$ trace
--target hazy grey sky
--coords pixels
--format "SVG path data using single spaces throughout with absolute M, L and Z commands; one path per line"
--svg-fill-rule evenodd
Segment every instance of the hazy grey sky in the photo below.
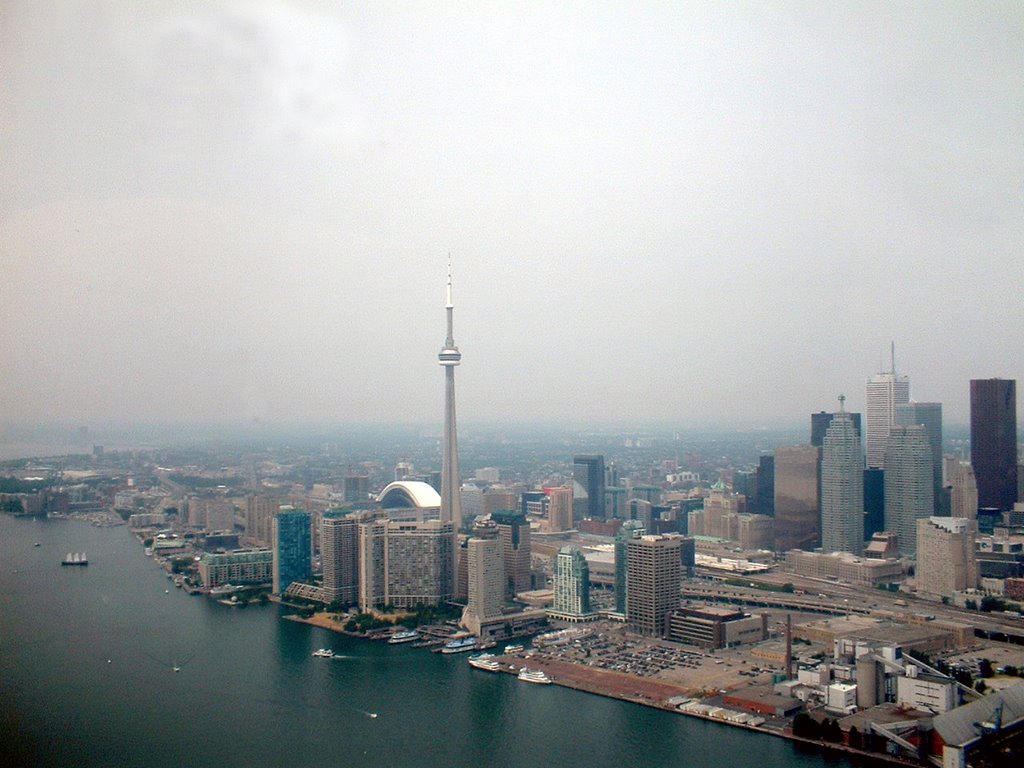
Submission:
M 948 422 L 966 421 L 970 377 L 1024 377 L 1024 11 L 1019 3 L 551 3 L 85 2 L 25 0 L 0 7 L 0 421 L 441 421 L 444 377 L 435 357 L 444 339 L 444 278 L 448 251 L 454 262 L 460 420 L 647 419 L 724 424 L 798 422 L 847 393 L 851 409 L 863 408 L 865 380 L 887 363 L 890 338 L 915 399 L 943 401 Z

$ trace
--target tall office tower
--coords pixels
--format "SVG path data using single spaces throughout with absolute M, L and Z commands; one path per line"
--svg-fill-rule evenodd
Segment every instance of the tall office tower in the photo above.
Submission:
M 606 514 L 609 519 L 623 519 L 627 518 L 626 509 L 627 496 L 628 490 L 623 486 L 605 486 L 605 508 Z
M 808 445 L 777 447 L 774 459 L 774 489 L 775 549 L 782 552 L 794 549 L 811 550 L 818 546 L 820 534 L 819 464 L 820 448 Z
M 283 594 L 292 583 L 298 581 L 308 581 L 312 575 L 312 540 L 311 517 L 309 512 L 298 510 L 289 505 L 282 505 L 273 519 L 272 526 L 273 571 L 272 588 L 274 594 Z
M 589 588 L 590 584 L 588 563 L 578 547 L 566 546 L 561 548 L 555 559 L 554 578 L 554 596 L 553 609 L 555 613 L 572 617 L 582 617 L 591 613 Z
M 918 425 L 895 425 L 891 428 L 885 455 L 884 487 L 885 507 L 885 530 L 897 533 L 900 552 L 905 556 L 912 556 L 916 551 L 917 520 L 932 516 L 934 505 L 932 462 L 931 448 L 925 427 Z
M 368 476 L 364 475 L 349 475 L 344 478 L 343 483 L 344 502 L 355 503 L 366 502 L 368 499 Z
M 476 517 L 483 514 L 483 492 L 481 488 L 474 484 L 470 483 L 464 483 L 460 490 L 460 500 L 461 510 L 463 517 L 463 526 L 469 526 Z
M 973 468 L 969 462 L 959 462 L 953 474 L 951 484 L 951 517 L 976 520 L 978 508 L 978 490 Z
M 739 512 L 739 496 L 729 491 L 720 479 L 711 488 L 703 504 L 703 525 L 704 535 L 712 536 L 725 539 L 733 539 L 738 537 L 738 529 L 735 537 L 731 536 L 732 528 L 737 524 L 737 516 Z
M 483 494 L 483 515 L 492 515 L 496 512 L 501 511 L 514 510 L 519 507 L 519 502 L 518 495 L 513 491 L 509 489 L 501 487 L 492 487 L 485 490 Z
M 774 507 L 774 454 L 764 454 L 759 457 L 756 482 L 757 486 L 756 497 L 757 501 L 755 509 L 757 513 L 773 517 L 775 512 Z
M 620 485 L 620 474 L 615 461 L 610 461 L 605 468 L 605 487 L 615 487 Z
M 679 607 L 682 564 L 681 547 L 682 537 L 677 535 L 646 535 L 627 541 L 627 583 L 626 608 L 627 624 L 632 630 L 645 635 L 660 636 L 664 634 L 666 618 L 671 611 Z
M 627 577 L 627 567 L 628 557 L 627 544 L 629 540 L 641 537 L 646 533 L 641 520 L 625 520 L 616 535 L 614 545 L 615 583 L 615 609 L 617 613 L 625 615 L 627 607 L 626 598 L 628 590 Z
M 386 529 L 385 570 L 385 603 L 400 608 L 438 605 L 452 599 L 454 591 L 455 532 L 451 521 L 430 520 L 423 522 L 389 522 Z
M 979 506 L 1010 510 L 1017 500 L 1017 446 L 1015 380 L 998 379 L 970 380 L 971 428 L 971 460 L 978 487 Z
M 885 527 L 884 480 L 884 470 L 880 468 L 865 468 L 863 475 L 864 511 L 864 541 L 870 540 L 874 534 L 883 531 Z
M 629 520 L 637 520 L 641 521 L 645 529 L 649 531 L 653 530 L 653 506 L 650 502 L 640 499 L 631 499 L 627 504 L 627 516 Z
M 866 421 L 867 467 L 883 467 L 889 430 L 895 422 L 895 413 L 897 405 L 909 402 L 909 378 L 896 373 L 894 357 L 893 353 L 891 371 L 874 375 L 867 383 Z
M 605 472 L 604 457 L 600 455 L 580 455 L 573 458 L 573 478 L 579 489 L 574 488 L 574 501 L 577 506 L 581 506 L 581 513 L 583 517 L 600 520 L 605 519 Z
M 359 568 L 358 557 L 358 534 L 359 514 L 344 510 L 327 510 L 321 518 L 321 559 L 325 597 L 328 603 L 346 606 L 358 603 Z
M 851 416 L 841 409 L 831 421 L 823 440 L 821 467 L 821 509 L 822 547 L 825 552 L 848 552 L 858 555 L 862 554 L 864 543 L 864 494 L 863 481 L 864 463 L 860 440 Z
M 501 615 L 505 593 L 505 580 L 503 562 L 502 542 L 498 539 L 484 539 L 470 538 L 467 544 L 467 576 L 468 600 L 463 616 L 463 624 L 472 630 L 479 631 L 480 622 Z
M 810 444 L 818 447 L 822 447 L 824 443 L 824 438 L 828 428 L 835 414 L 828 412 L 822 411 L 820 412 L 811 414 L 811 437 Z M 861 423 L 861 413 L 848 413 L 846 414 L 852 419 L 854 428 L 857 436 L 859 442 L 862 436 Z
M 385 604 L 386 570 L 386 545 L 387 523 L 386 517 L 369 518 L 358 523 L 358 566 L 359 570 L 358 597 L 359 609 L 364 612 Z
M 455 396 L 455 367 L 460 364 L 461 354 L 453 339 L 453 310 L 451 264 L 449 259 L 446 301 L 447 332 L 444 346 L 438 356 L 439 362 L 445 372 L 445 410 L 443 444 L 440 520 L 444 522 L 451 522 L 457 527 L 461 526 L 462 521 L 459 490 L 461 486 L 458 453 Z
M 552 533 L 565 531 L 573 529 L 573 489 L 571 485 L 566 487 L 557 487 L 546 489 L 549 497 L 549 528 Z
M 979 574 L 975 548 L 976 522 L 965 518 L 933 517 L 917 520 L 917 560 L 915 573 L 918 594 L 936 598 L 951 597 L 953 592 L 977 587 Z
M 942 447 L 943 436 L 942 423 L 942 403 L 930 402 L 926 403 L 910 402 L 896 406 L 895 417 L 895 423 L 904 425 L 919 424 L 925 427 L 932 453 L 933 489 L 935 508 L 934 514 L 938 515 L 941 504 L 943 458 Z
M 517 593 L 531 590 L 531 548 L 529 523 L 523 513 L 515 511 L 494 512 L 490 518 L 497 524 L 498 537 L 502 544 L 507 597 L 513 599 Z

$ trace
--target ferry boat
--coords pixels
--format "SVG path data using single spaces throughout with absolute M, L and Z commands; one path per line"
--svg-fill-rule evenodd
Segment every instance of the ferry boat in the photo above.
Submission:
M 471 651 L 476 649 L 479 641 L 477 637 L 468 637 L 448 642 L 444 645 L 441 651 L 444 654 L 451 654 Z
M 494 654 L 484 653 L 469 658 L 469 664 L 475 668 L 481 669 L 492 672 L 500 671 L 500 665 L 495 659 Z
M 69 552 L 61 563 L 64 566 L 88 566 L 88 561 L 84 552 L 78 553 L 71 553 Z
M 320 648 L 312 653 L 312 657 L 325 658 L 333 658 L 335 654 L 332 649 Z
M 522 652 L 524 650 L 524 646 L 520 644 L 510 644 L 505 646 L 504 653 L 509 654 L 513 654 Z
M 550 684 L 553 683 L 543 670 L 531 670 L 527 667 L 523 667 L 518 674 L 518 679 L 527 682 L 541 684 Z
M 388 641 L 389 644 L 400 644 L 417 640 L 421 636 L 416 630 L 408 630 L 399 632 L 391 636 Z

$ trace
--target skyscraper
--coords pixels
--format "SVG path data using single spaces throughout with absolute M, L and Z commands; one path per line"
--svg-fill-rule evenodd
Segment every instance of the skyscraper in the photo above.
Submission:
M 931 517 L 917 520 L 917 560 L 915 574 L 918 594 L 935 598 L 951 597 L 953 592 L 977 587 L 979 574 L 975 550 L 976 521 L 970 519 L 954 517 Z
M 867 467 L 884 467 L 884 462 L 887 440 L 891 426 L 895 423 L 895 414 L 897 405 L 909 402 L 909 378 L 896 373 L 893 354 L 892 371 L 873 375 L 867 384 L 866 421 Z
M 932 453 L 933 491 L 936 505 L 934 514 L 938 514 L 942 487 L 942 464 L 943 460 L 942 445 L 943 438 L 942 423 L 942 404 L 935 402 L 909 402 L 896 406 L 895 417 L 895 423 L 904 425 L 917 424 L 924 426 Z
M 795 548 L 809 550 L 817 547 L 820 540 L 820 493 L 819 474 L 820 448 L 808 445 L 777 447 L 774 460 L 774 493 L 775 549 L 782 552 Z
M 951 486 L 951 516 L 976 520 L 978 508 L 978 490 L 972 465 L 968 462 L 959 462 L 953 474 Z
M 591 613 L 589 590 L 589 569 L 586 559 L 578 547 L 566 546 L 561 548 L 555 559 L 554 578 L 554 594 L 553 609 L 555 613 L 571 617 L 582 617 Z
M 564 487 L 557 487 L 546 489 L 549 497 L 549 528 L 551 532 L 559 532 L 573 529 L 573 489 L 571 485 Z
M 451 523 L 438 520 L 429 520 L 424 522 L 390 522 L 386 525 L 384 568 L 385 581 L 384 600 L 386 604 L 401 608 L 438 605 L 452 599 L 455 585 L 454 580 L 455 534 Z
M 283 505 L 273 519 L 272 527 L 273 572 L 272 587 L 274 594 L 283 594 L 293 582 L 310 580 L 312 573 L 312 542 L 311 517 L 309 512 L 298 510 L 289 505 Z
M 970 380 L 971 430 L 971 461 L 977 482 L 979 507 L 991 507 L 1006 510 L 1011 509 L 1017 500 L 1017 448 L 1015 380 L 998 379 Z
M 625 615 L 627 608 L 627 594 L 628 590 L 627 575 L 628 552 L 627 545 L 629 540 L 643 536 L 645 532 L 642 521 L 638 520 L 625 520 L 615 536 L 614 548 L 615 578 L 615 606 L 616 612 Z
M 452 522 L 456 528 L 462 525 L 461 515 L 460 494 L 461 482 L 458 457 L 454 369 L 460 364 L 461 354 L 453 339 L 453 309 L 451 264 L 449 259 L 446 302 L 447 333 L 443 348 L 437 357 L 445 372 L 445 411 L 443 445 L 440 518 L 442 522 Z
M 820 412 L 811 414 L 811 437 L 810 444 L 818 447 L 822 447 L 824 443 L 824 438 L 828 428 L 835 414 L 830 412 L 822 411 Z M 852 420 L 859 441 L 861 438 L 862 433 L 861 426 L 861 413 L 847 413 Z
M 863 513 L 864 507 L 863 476 L 864 464 L 859 435 L 849 414 L 841 409 L 831 420 L 823 441 L 821 467 L 821 504 L 822 548 L 827 552 L 843 551 L 859 555 L 863 551 L 864 533 Z
M 505 582 L 503 562 L 502 542 L 497 538 L 487 539 L 471 538 L 467 543 L 467 563 L 468 599 L 462 622 L 471 631 L 478 632 L 481 622 L 487 619 L 500 616 L 505 594 Z
M 884 487 L 885 521 L 886 530 L 897 534 L 899 550 L 902 555 L 914 555 L 916 551 L 917 520 L 933 516 L 934 502 L 931 446 L 924 425 L 894 425 L 890 430 L 885 457 Z
M 517 593 L 531 590 L 531 561 L 530 528 L 524 513 L 516 511 L 503 511 L 493 513 L 491 518 L 497 526 L 498 536 L 502 546 L 506 584 L 506 594 L 511 600 Z
M 582 507 L 581 516 L 599 520 L 605 519 L 605 472 L 604 457 L 600 455 L 580 455 L 573 458 L 573 479 L 585 495 L 583 499 L 574 486 L 574 501 Z
M 323 515 L 321 521 L 321 541 L 320 548 L 325 598 L 329 604 L 352 605 L 358 603 L 358 531 L 359 515 L 348 510 L 328 510 Z
M 626 614 L 629 627 L 640 634 L 659 636 L 664 635 L 666 618 L 671 611 L 679 607 L 682 565 L 681 550 L 682 537 L 675 535 L 646 535 L 627 541 L 627 579 Z

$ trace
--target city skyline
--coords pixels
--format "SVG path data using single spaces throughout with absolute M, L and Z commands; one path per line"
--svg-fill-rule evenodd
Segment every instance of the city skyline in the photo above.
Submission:
M 460 275 L 460 340 L 473 351 L 473 365 L 460 374 L 460 415 L 467 421 L 653 421 L 722 426 L 791 424 L 845 392 L 852 412 L 863 412 L 863 383 L 883 366 L 892 339 L 918 399 L 942 403 L 949 423 L 968 421 L 967 381 L 976 377 L 1024 378 L 1021 363 L 1007 352 L 1024 346 L 1018 254 L 1023 241 L 1020 126 L 1024 80 L 1020 16 L 1012 6 L 915 8 L 879 6 L 547 7 L 324 6 L 311 3 L 145 5 L 9 2 L 0 36 L 0 245 L 7 269 L 0 318 L 0 420 L 21 423 L 400 423 L 436 421 L 437 388 L 424 385 L 433 364 L 436 275 L 450 250 Z

